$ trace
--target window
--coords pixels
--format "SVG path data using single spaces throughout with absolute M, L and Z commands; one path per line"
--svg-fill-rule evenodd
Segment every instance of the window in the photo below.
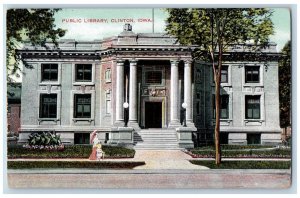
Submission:
M 111 93 L 109 89 L 106 93 L 106 114 L 111 114 Z
M 57 81 L 58 79 L 58 64 L 42 64 L 41 67 L 42 67 L 41 72 L 42 70 L 42 81 Z
M 76 64 L 76 74 L 75 74 L 76 76 L 75 81 L 84 82 L 91 82 L 92 80 L 92 65 L 90 64 Z
M 245 69 L 245 82 L 248 83 L 259 83 L 259 69 L 261 69 L 257 66 L 246 66 Z
M 145 73 L 145 83 L 148 84 L 161 84 L 162 82 L 162 72 L 160 71 L 149 71 Z
M 110 69 L 106 69 L 105 74 L 105 81 L 107 82 L 111 82 L 111 69 L 109 68 Z
M 41 94 L 40 99 L 40 118 L 56 118 L 57 116 L 57 94 Z
M 90 118 L 91 116 L 91 94 L 75 94 L 74 97 L 75 97 L 74 102 L 75 102 L 74 109 L 74 118 Z
M 229 140 L 228 136 L 229 138 L 229 133 L 220 132 L 220 144 L 228 144 L 228 138 Z
M 247 144 L 261 144 L 261 134 L 247 134 Z
M 246 109 L 246 119 L 260 119 L 260 96 L 247 96 L 245 97 L 246 103 L 245 101 Z
M 88 133 L 75 133 L 74 136 L 74 144 L 89 144 L 90 134 Z
M 220 95 L 220 118 L 223 119 L 229 119 L 229 95 Z M 213 95 L 213 117 L 215 120 L 216 116 L 215 101 L 215 95 Z
M 228 66 L 222 66 L 221 71 L 221 83 L 228 83 Z

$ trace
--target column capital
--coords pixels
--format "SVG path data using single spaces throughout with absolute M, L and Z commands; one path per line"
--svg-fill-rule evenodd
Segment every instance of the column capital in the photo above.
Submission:
M 139 61 L 135 59 L 131 59 L 130 61 L 129 59 L 130 65 L 131 66 L 136 66 L 137 65 L 137 61 Z
M 171 65 L 178 66 L 179 62 L 179 60 L 177 59 L 173 59 L 171 60 L 170 61 Z
M 117 64 L 124 64 L 125 60 L 122 59 L 118 59 L 116 60 Z
M 192 60 L 193 59 L 185 59 L 184 62 L 185 65 L 187 65 L 191 66 Z

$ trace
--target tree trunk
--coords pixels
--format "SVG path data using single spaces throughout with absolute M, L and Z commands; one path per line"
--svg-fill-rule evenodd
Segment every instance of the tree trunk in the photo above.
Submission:
M 215 75 L 215 100 L 216 110 L 215 129 L 215 146 L 216 156 L 215 161 L 216 165 L 219 165 L 221 162 L 221 157 L 220 138 L 220 88 L 221 76 L 222 58 L 222 53 L 223 47 L 221 43 L 219 42 L 218 48 L 219 46 L 218 63 L 218 68 L 214 75 Z

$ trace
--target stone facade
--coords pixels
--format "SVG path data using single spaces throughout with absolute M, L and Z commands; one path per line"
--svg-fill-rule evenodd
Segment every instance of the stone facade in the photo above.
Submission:
M 118 36 L 90 42 L 78 42 L 74 40 L 60 40 L 58 46 L 48 43 L 47 48 L 26 46 L 19 52 L 25 60 L 34 69 L 23 69 L 26 74 L 23 78 L 20 143 L 26 142 L 29 134 L 34 131 L 54 131 L 61 136 L 64 143 L 69 144 L 85 143 L 91 131 L 97 129 L 99 138 L 104 142 L 110 144 L 116 144 L 135 145 L 140 132 L 144 134 L 154 128 L 159 128 L 176 133 L 178 147 L 190 148 L 196 145 L 208 143 L 213 140 L 213 98 L 214 88 L 211 65 L 201 60 L 192 60 L 192 51 L 197 46 L 186 46 L 178 44 L 175 38 L 159 33 L 150 34 L 146 33 L 136 34 L 132 31 L 130 25 L 125 25 L 123 31 Z M 280 142 L 278 84 L 278 70 L 276 47 L 273 43 L 263 50 L 264 61 L 251 61 L 251 56 L 245 61 L 229 59 L 235 53 L 252 53 L 247 47 L 233 46 L 225 63 L 227 70 L 223 72 L 227 82 L 222 83 L 222 94 L 227 95 L 224 104 L 224 117 L 221 121 L 221 131 L 224 143 L 235 144 L 259 143 L 264 144 L 275 144 Z M 253 83 L 247 82 L 250 78 L 254 78 Z

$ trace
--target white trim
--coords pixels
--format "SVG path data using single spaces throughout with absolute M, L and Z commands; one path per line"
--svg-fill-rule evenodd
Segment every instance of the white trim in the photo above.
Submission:
M 50 90 L 38 90 L 38 106 L 37 111 L 38 125 L 44 125 L 40 122 L 47 121 L 53 122 L 53 124 L 59 125 L 61 124 L 57 122 L 61 120 L 61 96 L 62 98 L 61 90 L 51 90 L 51 86 L 50 85 Z M 41 94 L 56 94 L 57 96 L 57 101 L 56 118 L 40 118 L 40 107 L 41 109 L 40 102 L 40 98 Z M 46 124 L 48 124 L 47 122 Z
M 245 65 L 242 67 L 242 85 L 243 87 L 256 86 L 264 86 L 264 73 L 263 64 L 251 63 L 247 64 L 243 64 Z M 259 67 L 259 82 L 257 83 L 246 83 L 245 80 L 245 67 L 246 67 L 249 66 Z
M 242 114 L 242 126 L 247 127 L 249 127 L 245 124 L 251 122 L 251 123 L 256 124 L 259 126 L 262 126 L 264 122 L 265 125 L 265 96 L 264 92 L 254 92 L 256 93 L 248 92 L 242 92 L 241 102 Z M 260 96 L 260 119 L 246 119 L 245 116 L 246 112 L 245 101 L 245 97 L 247 96 Z
M 95 90 L 87 90 L 83 92 L 82 90 L 72 90 L 71 92 L 70 109 L 70 121 L 71 125 L 75 125 L 73 124 L 77 122 L 77 121 L 81 121 L 90 122 L 95 121 L 95 109 L 96 111 L 95 104 Z M 74 98 L 75 94 L 91 94 L 91 117 L 89 118 L 74 118 Z
M 40 62 L 37 64 L 38 76 L 38 81 L 39 85 L 61 85 L 61 76 L 62 74 L 61 75 L 62 66 L 61 68 L 62 63 L 60 62 L 54 62 L 56 61 L 52 62 L 48 61 L 46 62 Z M 42 68 L 42 64 L 57 64 L 58 66 L 58 77 L 57 81 L 42 81 L 42 71 L 41 66 Z
M 97 63 L 93 62 L 91 63 L 89 62 L 73 62 L 72 65 L 72 84 L 73 86 L 80 85 L 95 85 L 95 64 Z M 78 81 L 78 82 L 74 79 L 76 79 L 76 65 L 79 64 L 83 64 L 92 65 L 92 72 L 91 76 L 92 78 L 90 82 L 86 82 Z

